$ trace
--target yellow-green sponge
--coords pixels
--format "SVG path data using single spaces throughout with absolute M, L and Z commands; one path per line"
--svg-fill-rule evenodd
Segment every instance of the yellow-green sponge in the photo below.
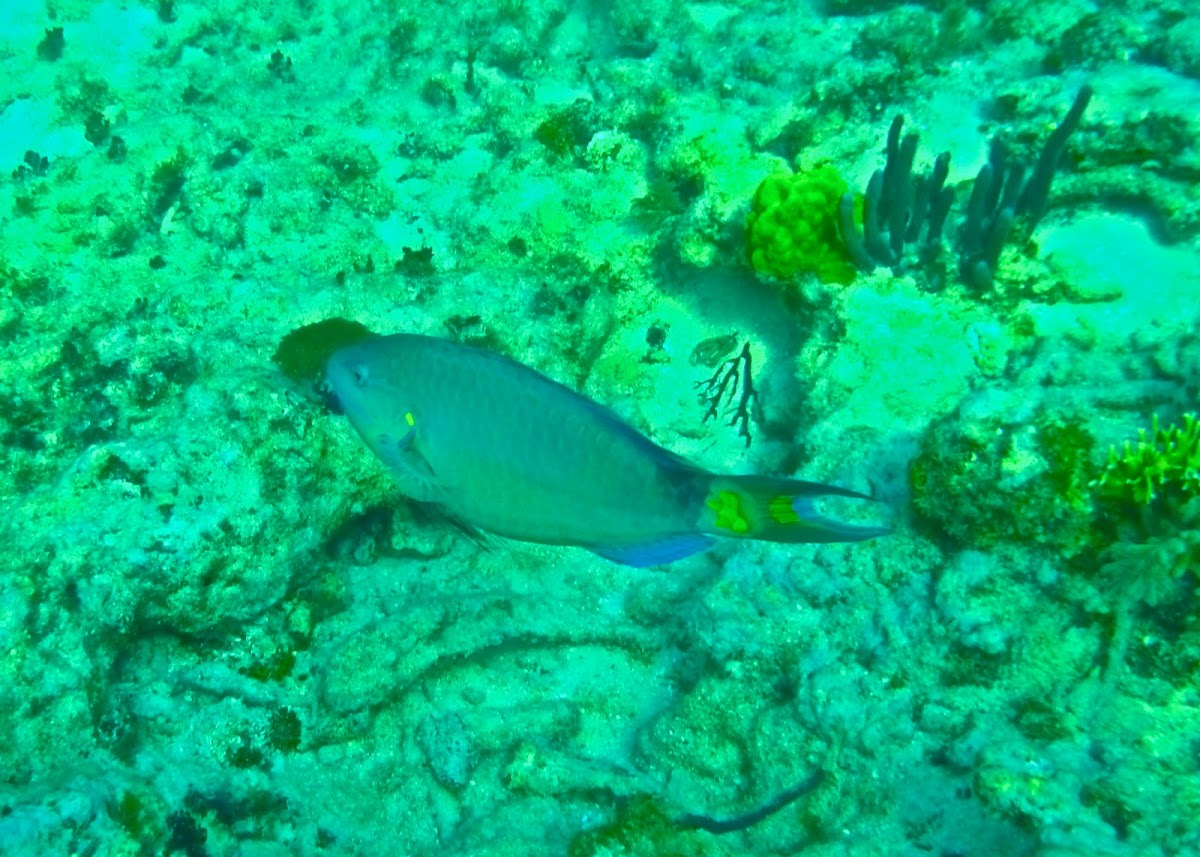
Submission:
M 847 185 L 832 166 L 822 165 L 806 171 L 768 176 L 757 188 L 747 222 L 747 257 L 756 271 L 779 279 L 789 279 L 801 273 L 813 272 L 824 283 L 848 284 L 854 279 L 856 271 L 838 231 L 837 210 L 841 197 L 847 192 Z

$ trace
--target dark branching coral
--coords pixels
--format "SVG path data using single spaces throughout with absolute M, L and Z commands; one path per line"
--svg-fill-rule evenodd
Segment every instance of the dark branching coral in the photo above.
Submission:
M 716 417 L 723 406 L 730 419 L 728 425 L 738 427 L 738 434 L 745 439 L 745 443 L 748 448 L 752 440 L 749 425 L 751 411 L 758 405 L 758 394 L 753 385 L 750 343 L 746 342 L 738 355 L 723 362 L 707 380 L 694 383 L 694 387 L 700 391 L 700 401 L 708 406 L 701 423 Z
M 929 267 L 941 253 L 942 230 L 954 200 L 953 189 L 945 187 L 950 155 L 946 151 L 938 156 L 930 173 L 916 176 L 912 173 L 919 136 L 913 132 L 901 138 L 903 118 L 897 115 L 888 132 L 885 168 L 874 173 L 868 184 L 863 202 L 861 234 L 856 223 L 854 195 L 845 193 L 839 204 L 839 226 L 857 268 L 869 272 L 882 265 L 899 271 L 916 266 Z M 1003 144 L 993 140 L 987 164 L 982 167 L 973 184 L 969 200 L 955 232 L 959 271 L 966 285 L 982 291 L 991 285 L 1002 249 L 1018 223 L 1023 233 L 1028 233 L 1044 214 L 1051 185 L 1069 135 L 1077 128 L 1092 94 L 1091 86 L 1082 87 L 1065 117 L 1048 139 L 1032 171 L 1012 159 Z

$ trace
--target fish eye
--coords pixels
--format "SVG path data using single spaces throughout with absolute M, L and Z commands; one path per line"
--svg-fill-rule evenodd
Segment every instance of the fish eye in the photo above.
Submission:
M 360 386 L 365 386 L 369 378 L 369 374 L 367 368 L 364 364 L 357 364 L 351 368 L 351 372 L 354 382 Z

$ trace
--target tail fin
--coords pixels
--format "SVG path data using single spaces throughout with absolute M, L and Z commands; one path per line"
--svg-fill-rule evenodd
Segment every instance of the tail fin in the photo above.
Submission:
M 796 543 L 855 542 L 887 534 L 893 531 L 887 526 L 853 524 L 826 517 L 817 510 L 816 498 L 830 497 L 872 501 L 871 497 L 846 489 L 807 481 L 757 476 L 712 476 L 700 520 L 701 532 L 731 537 Z

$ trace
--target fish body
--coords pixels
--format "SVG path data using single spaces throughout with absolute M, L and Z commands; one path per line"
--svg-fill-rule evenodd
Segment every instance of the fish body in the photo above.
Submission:
M 621 563 L 640 566 L 672 561 L 705 548 L 711 534 L 783 541 L 856 541 L 889 532 L 885 528 L 853 526 L 824 518 L 814 511 L 811 498 L 828 494 L 866 499 L 852 491 L 797 480 L 715 475 L 656 445 L 610 411 L 536 371 L 500 355 L 433 337 L 399 334 L 366 340 L 335 352 L 326 365 L 326 375 L 342 410 L 370 448 L 388 465 L 403 493 L 416 501 L 435 503 L 466 524 L 513 539 L 547 544 L 583 546 Z

